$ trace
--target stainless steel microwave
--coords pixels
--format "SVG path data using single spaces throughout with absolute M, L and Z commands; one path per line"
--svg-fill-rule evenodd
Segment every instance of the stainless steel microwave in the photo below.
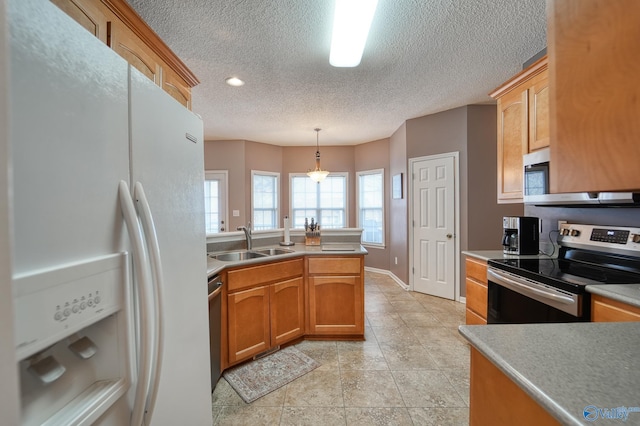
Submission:
M 523 196 L 525 204 L 542 205 L 565 205 L 569 206 L 588 205 L 632 205 L 640 203 L 640 194 L 629 192 L 606 192 L 560 193 L 550 194 L 550 172 L 549 168 L 550 160 L 550 152 L 549 148 L 544 148 L 523 156 L 524 175 L 523 178 Z

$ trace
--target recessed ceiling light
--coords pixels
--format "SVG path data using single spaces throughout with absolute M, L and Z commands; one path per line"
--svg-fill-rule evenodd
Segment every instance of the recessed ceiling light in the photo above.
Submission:
M 244 81 L 236 77 L 230 77 L 225 79 L 226 84 L 230 85 L 231 86 L 237 87 L 241 86 L 245 84 Z
M 330 64 L 335 67 L 354 67 L 359 65 L 366 42 L 371 24 L 377 5 L 377 0 L 336 0 L 334 21 L 330 55 Z

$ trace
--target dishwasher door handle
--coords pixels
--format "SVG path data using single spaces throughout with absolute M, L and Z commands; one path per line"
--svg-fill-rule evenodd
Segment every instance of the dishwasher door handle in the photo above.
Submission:
M 208 289 L 209 299 L 216 297 L 221 293 L 223 284 L 222 280 L 214 278 L 214 279 L 208 281 Z

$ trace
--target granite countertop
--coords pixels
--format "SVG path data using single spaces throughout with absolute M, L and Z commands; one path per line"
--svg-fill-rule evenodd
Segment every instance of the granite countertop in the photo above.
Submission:
M 208 277 L 227 268 L 244 265 L 252 265 L 277 260 L 285 260 L 289 258 L 294 258 L 307 255 L 337 255 L 341 256 L 358 255 L 365 255 L 369 253 L 363 246 L 357 243 L 336 243 L 324 244 L 317 246 L 308 246 L 296 243 L 295 245 L 290 246 L 270 245 L 266 246 L 254 247 L 253 250 L 257 250 L 274 248 L 290 250 L 290 253 L 268 256 L 237 261 L 220 261 L 212 258 L 208 255 L 213 253 L 207 253 L 207 273 Z
M 639 323 L 561 323 L 557 324 L 502 324 L 482 326 L 460 326 L 459 331 L 470 343 L 562 424 L 576 425 L 589 424 L 614 424 L 600 417 L 593 423 L 594 417 L 587 421 L 584 412 L 596 415 L 595 409 L 610 409 L 617 410 L 640 407 L 640 327 Z M 640 408 L 636 412 L 629 412 L 629 424 L 640 424 Z M 620 424 L 621 420 L 614 420 L 615 424 Z
M 620 284 L 598 285 L 587 285 L 586 290 L 591 293 L 607 297 L 614 300 L 640 308 L 640 283 L 636 284 Z
M 462 254 L 480 259 L 486 261 L 493 259 L 507 259 L 511 258 L 520 259 L 531 259 L 542 258 L 557 257 L 544 254 L 530 255 L 516 255 L 506 254 L 501 250 L 472 250 L 470 251 L 462 251 Z

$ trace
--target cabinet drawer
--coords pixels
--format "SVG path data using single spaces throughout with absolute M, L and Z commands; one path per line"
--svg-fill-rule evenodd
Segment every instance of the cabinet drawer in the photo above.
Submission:
M 597 295 L 592 295 L 592 321 L 597 322 L 633 322 L 640 321 L 640 308 L 633 306 Z
M 467 278 L 466 281 L 466 304 L 468 309 L 470 309 L 482 317 L 486 320 L 487 313 L 488 293 L 488 287 L 473 279 Z
M 309 257 L 309 269 L 308 273 L 311 275 L 316 274 L 361 274 L 361 259 L 358 257 L 342 257 L 338 258 L 334 257 Z
M 473 278 L 477 281 L 481 283 L 487 284 L 487 263 L 484 261 L 478 260 L 471 258 L 467 258 L 465 263 L 466 269 L 466 276 Z
M 466 324 L 469 325 L 486 325 L 487 323 L 486 319 L 483 318 L 471 310 L 467 308 L 466 311 Z
M 303 259 L 294 259 L 296 260 L 285 261 L 266 264 L 229 271 L 227 275 L 227 281 L 228 291 L 231 292 L 257 285 L 267 284 L 272 282 L 285 280 L 291 278 L 302 275 L 303 271 Z

